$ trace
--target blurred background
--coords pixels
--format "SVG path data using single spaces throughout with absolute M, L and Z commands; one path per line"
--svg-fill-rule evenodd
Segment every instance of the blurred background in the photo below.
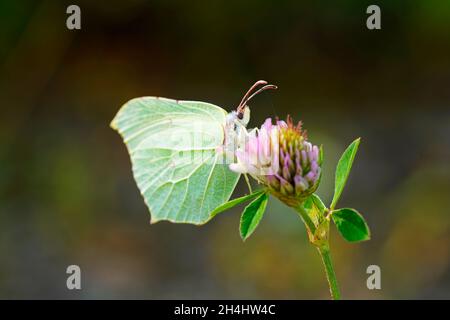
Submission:
M 251 238 L 243 244 L 238 234 L 240 207 L 219 216 L 203 227 L 162 222 L 149 226 L 149 213 L 132 177 L 130 161 L 121 137 L 108 126 L 121 105 L 133 97 L 152 95 L 211 102 L 231 111 L 254 81 L 264 79 L 279 86 L 279 91 L 262 94 L 252 101 L 251 127 L 258 126 L 268 117 L 292 115 L 296 120 L 302 120 L 312 142 L 325 145 L 324 177 L 318 193 L 329 203 L 332 193 L 335 166 L 342 151 L 355 137 L 363 137 L 354 167 L 339 205 L 356 207 L 364 215 L 372 230 L 372 240 L 361 244 L 348 244 L 332 229 L 332 252 L 344 299 L 450 299 L 450 1 L 254 1 L 160 1 L 49 1 L 5 0 L 0 5 L 0 299 L 45 298 L 139 298 L 329 299 L 328 289 L 319 256 L 307 240 L 303 224 L 292 210 L 273 199 L 259 227 Z M 82 291 L 69 291 L 66 287 L 66 268 L 73 263 L 82 269 Z M 366 7 L 372 3 L 381 6 L 381 30 L 371 31 L 366 28 Z M 66 7 L 72 3 L 81 7 L 82 30 L 66 29 Z M 382 290 L 368 290 L 366 268 L 373 263 L 382 267 Z M 242 180 L 234 196 L 242 195 L 246 189 Z

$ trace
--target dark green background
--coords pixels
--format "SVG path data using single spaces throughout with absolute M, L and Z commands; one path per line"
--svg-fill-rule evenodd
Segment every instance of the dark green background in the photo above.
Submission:
M 209 1 L 76 1 L 82 12 L 82 30 L 69 32 L 65 26 L 67 4 L 62 1 L 6 1 L 0 5 L 0 298 L 329 298 L 320 258 L 307 240 L 303 225 L 294 212 L 272 198 L 261 225 L 247 242 L 241 243 L 238 230 L 239 210 L 222 214 L 204 227 L 160 223 L 150 226 L 148 212 L 132 177 L 129 158 L 119 135 L 107 126 L 121 105 L 133 96 L 154 95 L 211 102 L 231 111 L 255 80 L 264 79 L 278 85 L 279 90 L 258 96 L 253 100 L 251 127 L 260 125 L 266 117 L 291 115 L 302 120 L 312 142 L 325 145 L 325 168 L 319 194 L 329 202 L 332 195 L 334 167 L 340 154 L 355 137 L 363 138 L 341 205 L 356 207 L 366 218 L 372 230 L 372 241 L 360 244 L 348 244 L 332 229 L 332 250 L 344 298 L 450 298 L 450 1 Z M 66 266 L 77 263 L 82 269 L 82 291 L 76 292 L 66 290 Z M 372 263 L 382 267 L 382 291 L 369 291 L 366 287 L 366 267 Z M 367 5 L 379 4 L 382 11 L 382 31 L 369 31 L 365 25 Z M 236 191 L 236 197 L 245 191 L 243 183 Z

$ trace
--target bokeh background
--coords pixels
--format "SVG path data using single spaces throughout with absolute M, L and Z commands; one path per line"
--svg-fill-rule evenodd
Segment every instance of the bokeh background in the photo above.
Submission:
M 359 208 L 372 228 L 372 241 L 348 245 L 332 228 L 332 253 L 344 298 L 355 299 L 450 299 L 450 1 L 253 1 L 82 1 L 73 2 L 82 8 L 82 30 L 72 32 L 65 27 L 67 1 L 3 1 L 0 5 L 0 298 L 84 298 L 176 298 L 327 299 L 329 295 L 319 256 L 307 240 L 304 228 L 296 214 L 273 198 L 256 233 L 243 244 L 238 233 L 240 207 L 219 216 L 205 226 L 176 225 L 164 222 L 149 226 L 149 214 L 133 180 L 127 151 L 118 134 L 109 128 L 109 122 L 123 103 L 136 96 L 154 95 L 211 102 L 231 111 L 254 80 L 263 79 L 279 85 L 279 90 L 258 96 L 251 104 L 253 112 L 250 126 L 259 126 L 266 117 L 290 115 L 303 121 L 312 141 L 325 147 L 325 169 L 319 193 L 328 202 L 332 195 L 334 168 L 341 153 L 355 137 L 362 137 L 362 143 L 340 205 Z M 66 290 L 66 266 L 77 263 L 82 269 L 82 291 Z M 369 4 L 379 4 L 382 11 L 382 31 L 369 31 L 365 25 Z M 374 263 L 382 267 L 382 289 L 370 291 L 366 286 L 366 267 Z M 239 184 L 235 196 L 245 193 L 245 184 Z

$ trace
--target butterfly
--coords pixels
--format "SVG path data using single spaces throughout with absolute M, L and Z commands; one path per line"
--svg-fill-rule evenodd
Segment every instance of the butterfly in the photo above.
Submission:
M 250 109 L 247 104 L 254 96 L 265 90 L 278 88 L 261 79 L 255 83 L 243 97 L 237 108 L 229 113 L 222 108 L 206 102 L 176 100 L 159 97 L 141 97 L 133 99 L 123 105 L 111 123 L 111 127 L 119 132 L 125 142 L 131 159 L 133 175 L 138 187 L 151 214 L 151 224 L 163 220 L 180 223 L 203 224 L 208 221 L 213 210 L 228 201 L 241 175 L 230 170 L 228 164 L 234 161 L 234 152 L 245 140 L 247 133 L 246 127 L 250 119 Z

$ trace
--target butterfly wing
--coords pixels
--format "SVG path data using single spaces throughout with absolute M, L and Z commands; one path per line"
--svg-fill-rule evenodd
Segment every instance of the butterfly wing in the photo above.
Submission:
M 230 171 L 221 151 L 224 140 L 224 129 L 226 118 L 226 111 L 219 107 L 205 102 L 182 101 L 153 97 L 144 97 L 131 100 L 122 107 L 110 125 L 121 134 L 127 146 L 131 159 L 134 177 L 147 205 L 150 210 L 152 223 L 162 220 L 184 223 L 203 224 L 209 220 L 211 211 L 229 199 L 236 185 L 240 175 Z

